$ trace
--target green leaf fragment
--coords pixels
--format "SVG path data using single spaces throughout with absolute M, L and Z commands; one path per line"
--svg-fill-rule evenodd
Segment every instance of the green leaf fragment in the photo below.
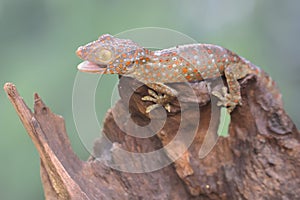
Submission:
M 227 108 L 223 107 L 221 108 L 220 117 L 220 121 L 217 133 L 219 137 L 220 136 L 226 137 L 229 136 L 228 129 L 229 131 L 230 118 L 231 120 L 230 115 L 227 110 Z

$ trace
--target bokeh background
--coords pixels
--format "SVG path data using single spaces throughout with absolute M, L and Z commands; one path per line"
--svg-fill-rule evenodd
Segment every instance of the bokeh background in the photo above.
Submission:
M 45 102 L 54 112 L 63 116 L 66 121 L 66 127 L 74 149 L 81 159 L 87 159 L 89 154 L 81 143 L 75 127 L 72 115 L 72 88 L 77 71 L 76 66 L 80 61 L 74 53 L 77 47 L 97 38 L 100 34 L 107 33 L 116 34 L 129 29 L 153 26 L 168 28 L 182 32 L 202 43 L 211 43 L 221 45 L 234 51 L 261 67 L 271 75 L 277 82 L 282 92 L 286 110 L 299 128 L 300 126 L 299 88 L 300 84 L 300 11 L 300 1 L 294 0 L 281 1 L 277 0 L 225 0 L 188 0 L 184 1 L 176 0 L 156 0 L 148 1 L 134 0 L 130 1 L 116 0 L 109 1 L 99 0 L 0 0 L 0 83 L 1 87 L 7 82 L 12 82 L 17 85 L 19 91 L 29 106 L 33 106 L 33 93 L 38 92 Z M 43 192 L 39 174 L 39 157 L 31 141 L 27 135 L 20 121 L 2 89 L 0 90 L 0 199 L 43 199 Z M 101 104 L 97 105 L 97 112 L 100 121 L 110 105 L 109 93 L 117 76 L 112 76 L 104 80 L 108 87 L 102 91 L 97 98 L 101 100 Z

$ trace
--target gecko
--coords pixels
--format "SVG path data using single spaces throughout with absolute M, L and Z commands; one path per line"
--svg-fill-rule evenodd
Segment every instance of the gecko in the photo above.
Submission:
M 170 113 L 170 101 L 178 95 L 178 91 L 166 85 L 168 83 L 201 81 L 225 76 L 228 88 L 224 86 L 220 91 L 212 91 L 212 94 L 218 98 L 218 106 L 225 106 L 230 114 L 237 105 L 242 105 L 242 101 L 240 87 L 238 80 L 243 78 L 250 73 L 258 76 L 262 75 L 261 69 L 244 58 L 229 50 L 218 45 L 206 44 L 187 44 L 161 50 L 151 50 L 143 47 L 131 40 L 117 38 L 109 34 L 103 34 L 96 40 L 78 48 L 76 54 L 84 61 L 78 65 L 78 71 L 103 74 L 117 74 L 137 79 L 149 87 L 148 93 L 149 95 L 142 97 L 142 101 L 150 101 L 154 103 L 146 108 L 146 113 L 150 112 L 157 107 L 162 106 Z

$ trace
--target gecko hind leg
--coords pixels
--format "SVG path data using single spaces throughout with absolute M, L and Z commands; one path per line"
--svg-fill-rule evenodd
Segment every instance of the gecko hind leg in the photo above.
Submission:
M 149 95 L 147 96 L 142 97 L 142 100 L 145 101 L 151 101 L 155 103 L 156 104 L 151 105 L 146 108 L 146 113 L 150 113 L 153 110 L 157 108 L 161 105 L 169 112 L 171 111 L 170 101 L 175 97 L 178 95 L 177 91 L 162 83 L 149 83 L 146 85 L 152 89 L 148 89 L 148 91 Z
M 241 99 L 242 101 L 241 95 L 239 82 L 237 80 L 246 76 L 249 72 L 247 66 L 238 63 L 234 63 L 234 64 L 228 66 L 224 71 L 224 72 L 229 90 L 229 92 L 228 93 L 227 87 L 223 86 L 221 90 L 222 91 L 213 91 L 212 94 L 218 98 L 219 98 L 219 102 L 216 104 L 219 106 L 223 106 L 227 107 L 227 112 L 231 113 L 237 105 L 242 105 Z
M 227 107 L 228 112 L 231 113 L 238 104 L 242 106 L 241 99 L 236 97 L 229 93 L 227 87 L 223 86 L 225 87 L 222 87 L 221 91 L 212 91 L 212 94 L 218 98 L 220 100 L 217 102 L 217 106 L 223 106 Z

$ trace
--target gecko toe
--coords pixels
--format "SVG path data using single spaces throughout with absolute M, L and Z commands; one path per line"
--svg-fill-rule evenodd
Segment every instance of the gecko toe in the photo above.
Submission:
M 154 103 L 154 104 L 147 107 L 146 109 L 146 113 L 150 113 L 153 110 L 159 107 L 159 106 L 163 106 L 169 113 L 171 111 L 171 107 L 169 103 L 171 98 L 170 97 L 169 95 L 165 94 L 158 94 L 154 91 L 150 89 L 148 91 L 149 95 L 141 98 L 144 101 L 150 101 Z
M 157 99 L 151 96 L 145 96 L 141 98 L 143 101 L 151 101 L 156 103 L 157 101 Z
M 228 89 L 226 87 L 222 87 L 221 91 L 212 91 L 212 95 L 216 96 L 219 100 L 217 103 L 217 106 L 222 106 L 226 107 L 228 112 L 231 113 L 237 105 L 242 105 L 241 98 L 234 96 L 228 93 Z
M 169 112 L 171 112 L 171 107 L 169 103 L 168 102 L 165 106 L 164 104 L 165 109 Z

